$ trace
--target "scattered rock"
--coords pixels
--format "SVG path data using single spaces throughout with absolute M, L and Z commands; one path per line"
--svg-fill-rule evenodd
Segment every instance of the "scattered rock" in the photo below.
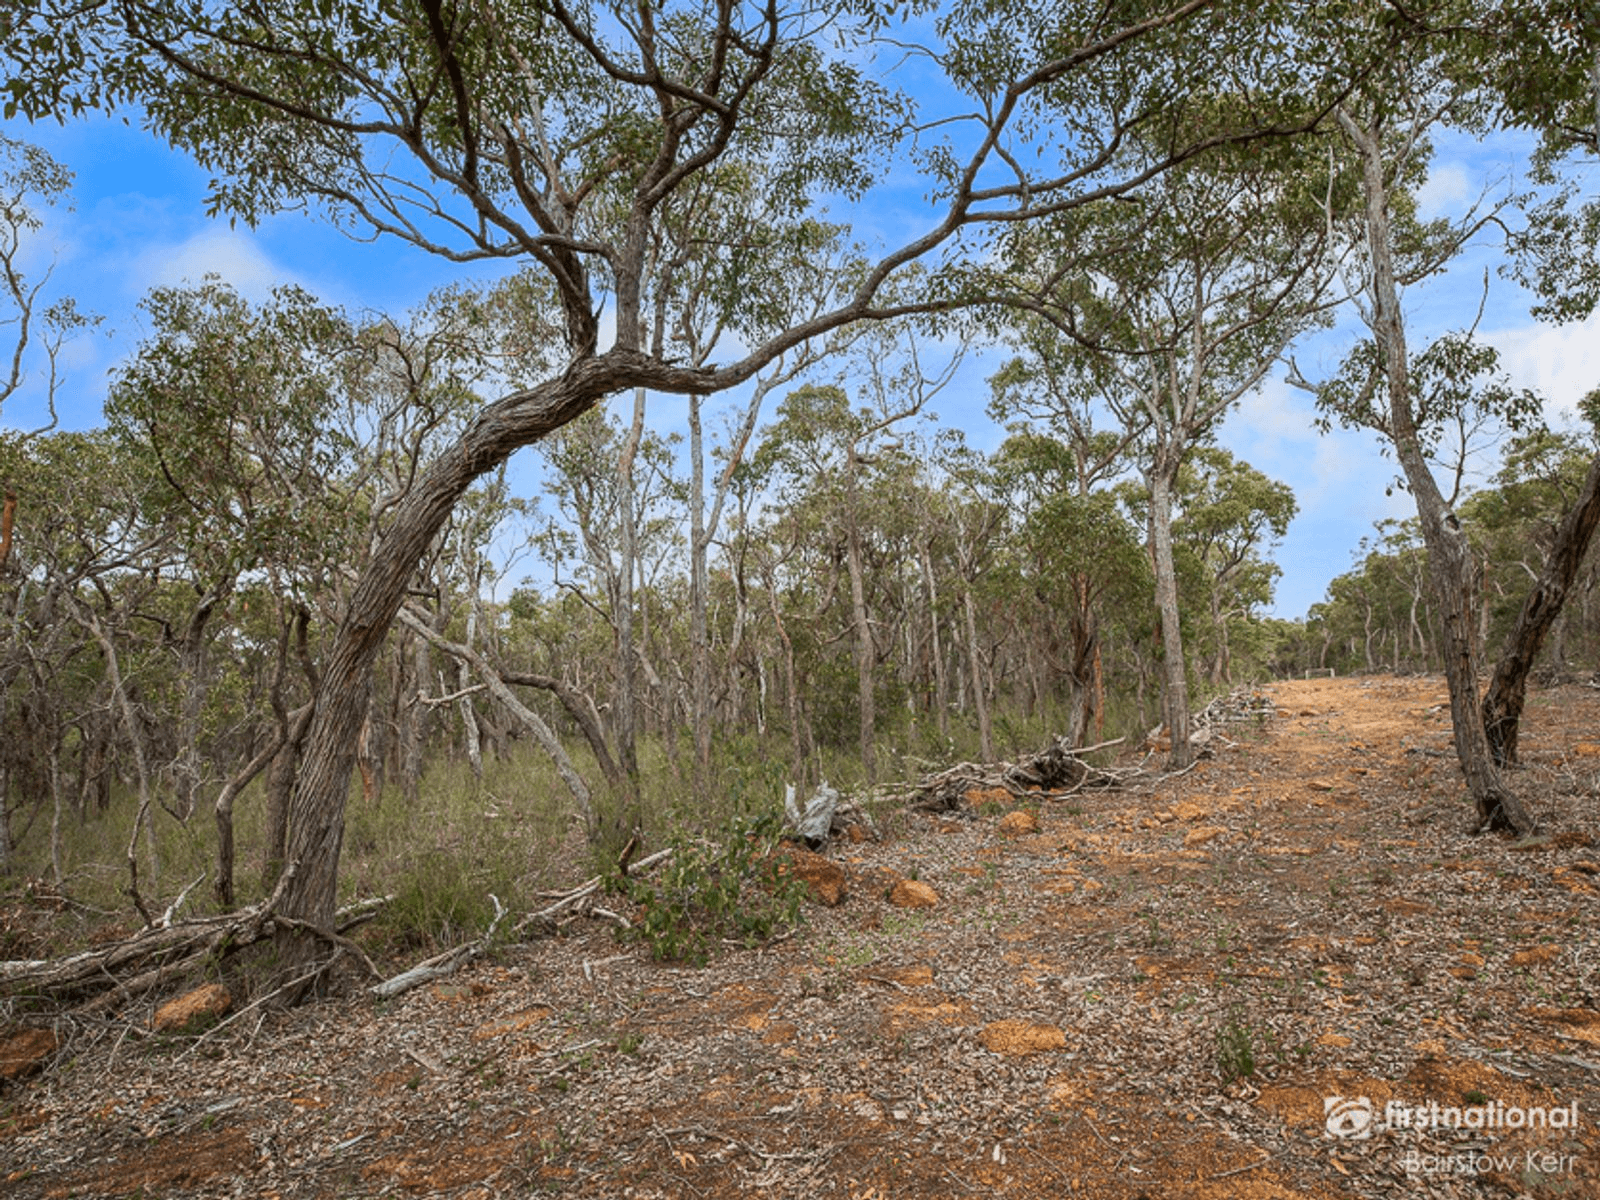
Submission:
M 910 909 L 931 908 L 936 906 L 940 899 L 936 891 L 930 886 L 922 881 L 904 878 L 895 882 L 888 892 L 887 898 L 889 903 L 897 907 Z
M 1561 948 L 1553 944 L 1544 944 L 1516 952 L 1511 956 L 1510 965 L 1514 967 L 1521 967 L 1548 962 L 1558 957 Z
M 1008 836 L 1020 836 L 1034 834 L 1040 832 L 1040 823 L 1036 814 L 1026 810 L 1015 810 L 1006 814 L 999 824 L 1000 832 Z
M 988 1025 L 978 1034 L 981 1044 L 992 1052 L 1010 1056 L 1016 1056 L 1065 1049 L 1067 1042 L 1064 1032 L 1056 1026 L 1022 1020 L 999 1020 Z
M 158 1032 L 182 1032 L 202 1023 L 217 1019 L 229 1012 L 233 1001 L 230 991 L 224 985 L 212 983 L 201 986 L 160 1006 L 152 1017 L 152 1028 Z
M 40 1071 L 48 1057 L 57 1050 L 59 1043 L 54 1033 L 47 1029 L 22 1029 L 0 1036 L 0 1080 L 18 1080 Z
M 836 907 L 845 901 L 848 890 L 847 875 L 842 867 L 822 855 L 794 846 L 784 846 L 774 853 L 775 867 L 780 876 L 792 877 L 804 884 L 811 900 L 828 907 Z
M 1196 847 L 1207 843 L 1225 834 L 1227 830 L 1223 827 L 1217 826 L 1197 826 L 1187 832 L 1184 838 L 1184 844 L 1186 848 Z
M 1205 806 L 1190 800 L 1184 800 L 1174 805 L 1170 811 L 1172 819 L 1186 821 L 1195 820 L 1207 814 L 1208 810 Z

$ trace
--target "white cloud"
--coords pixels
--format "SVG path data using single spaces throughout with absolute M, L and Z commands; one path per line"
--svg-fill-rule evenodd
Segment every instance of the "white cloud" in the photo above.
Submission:
M 256 302 L 265 299 L 273 287 L 292 281 L 291 272 L 274 262 L 251 234 L 234 228 L 211 224 L 178 243 L 153 246 L 140 252 L 128 266 L 141 295 L 156 286 L 197 285 L 209 274 L 216 275 L 242 295 Z
M 1600 382 L 1596 372 L 1595 346 L 1600 346 L 1600 313 L 1595 313 L 1586 322 L 1555 326 L 1533 324 L 1487 332 L 1483 339 L 1500 351 L 1504 368 L 1517 384 L 1537 389 L 1547 398 L 1557 420 L 1569 420 L 1575 416 L 1577 402 Z
M 1418 191 L 1416 197 L 1421 215 L 1427 218 L 1456 215 L 1466 210 L 1477 197 L 1478 188 L 1464 167 L 1456 163 L 1437 163 L 1431 166 L 1427 180 Z

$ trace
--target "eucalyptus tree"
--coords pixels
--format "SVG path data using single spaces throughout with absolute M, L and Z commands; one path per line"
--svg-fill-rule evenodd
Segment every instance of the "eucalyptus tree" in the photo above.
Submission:
M 1330 195 L 1324 157 L 1314 149 L 1297 144 L 1245 145 L 1169 171 L 1139 196 L 1115 207 L 1072 214 L 1028 232 L 1016 244 L 1018 285 L 1029 309 L 1066 339 L 1054 374 L 1075 376 L 1068 385 L 1112 411 L 1140 464 L 1149 493 L 1149 534 L 1163 654 L 1163 704 L 1174 770 L 1190 764 L 1188 684 L 1172 533 L 1175 482 L 1193 446 L 1205 440 L 1235 405 L 1260 385 L 1296 338 L 1325 319 L 1333 298 L 1324 200 Z
M 1335 378 L 1321 385 L 1318 403 L 1348 425 L 1374 428 L 1393 452 L 1416 506 L 1425 545 L 1441 653 L 1450 693 L 1455 749 L 1481 827 L 1527 832 L 1534 821 L 1502 779 L 1489 746 L 1479 705 L 1479 592 L 1476 564 L 1466 531 L 1456 511 L 1469 432 L 1501 421 L 1514 427 L 1537 409 L 1537 398 L 1511 386 L 1498 371 L 1494 351 L 1474 341 L 1469 330 L 1443 336 L 1413 355 L 1401 302 L 1404 286 L 1438 271 L 1480 228 L 1485 218 L 1476 213 L 1458 222 L 1418 222 L 1411 193 L 1425 164 L 1430 130 L 1462 111 L 1468 97 L 1448 75 L 1438 44 L 1418 38 L 1403 45 L 1381 75 L 1339 105 L 1335 115 L 1362 195 L 1354 230 L 1361 256 L 1350 264 L 1351 289 L 1369 336 L 1352 351 Z M 1448 491 L 1435 473 L 1436 464 L 1445 468 Z
M 1122 468 L 1114 434 L 1094 434 L 1077 444 L 1034 432 L 1014 431 L 993 456 L 997 481 L 1016 522 L 1009 550 L 1018 563 L 1017 575 L 1042 631 L 1031 657 L 1058 670 L 1066 681 L 1069 707 L 1065 737 L 1076 746 L 1104 732 L 1106 700 L 1106 634 L 1117 623 L 1117 612 L 1147 611 L 1151 599 L 1149 561 L 1137 532 L 1107 481 Z
M 1176 533 L 1194 553 L 1205 574 L 1213 650 L 1209 673 L 1212 684 L 1233 684 L 1230 624 L 1252 615 L 1257 606 L 1269 604 L 1278 568 L 1265 556 L 1275 542 L 1283 537 L 1298 508 L 1292 490 L 1217 446 L 1196 446 L 1175 483 L 1182 515 Z
M 215 175 L 215 208 L 249 221 L 286 208 L 319 207 L 369 234 L 395 237 L 454 260 L 499 259 L 536 266 L 559 318 L 559 363 L 548 375 L 484 405 L 456 442 L 441 452 L 393 511 L 326 656 L 297 796 L 285 912 L 317 929 L 331 923 L 346 794 L 373 665 L 420 557 L 470 483 L 514 452 L 618 392 L 635 389 L 711 396 L 749 379 L 779 355 L 845 324 L 973 300 L 961 269 L 996 227 L 1110 201 L 1206 148 L 1260 133 L 1254 120 L 1177 128 L 1163 152 L 1130 164 L 1116 153 L 1132 128 L 1152 128 L 1226 62 L 1231 81 L 1275 102 L 1262 108 L 1281 126 L 1311 119 L 1278 103 L 1306 88 L 1287 22 L 1317 20 L 1318 7 L 1195 1 L 1045 9 L 1012 1 L 938 17 L 929 50 L 962 98 L 922 129 L 868 50 L 891 15 L 884 6 L 669 2 L 658 5 L 404 1 L 382 7 L 325 0 L 258 0 L 244 5 L 146 4 L 136 0 L 38 0 L 9 9 L 3 52 L 13 65 L 7 107 L 35 116 L 93 106 L 138 105 L 148 126 Z M 904 151 L 923 169 L 932 206 L 925 225 L 841 280 L 828 305 L 713 364 L 683 364 L 643 336 L 661 279 L 651 232 L 717 163 L 744 155 L 778 163 L 759 200 L 773 232 L 811 215 L 826 196 L 863 197 L 891 152 Z M 885 287 L 919 259 L 933 262 L 942 289 L 916 299 L 886 298 Z M 310 955 L 314 942 L 296 932 L 291 959 Z
M 1023 520 L 1024 542 L 1035 548 L 1033 575 L 1043 601 L 1057 579 L 1068 582 L 1065 598 L 1052 599 L 1047 608 L 1068 613 L 1067 674 L 1074 698 L 1066 736 L 1073 745 L 1082 744 L 1092 724 L 1101 729 L 1105 704 L 1100 601 L 1128 566 L 1121 553 L 1125 523 L 1107 486 L 1129 470 L 1129 450 L 1140 429 L 1097 429 L 1097 417 L 1105 417 L 1090 378 L 1077 371 L 1074 349 L 1046 320 L 1030 319 L 1014 323 L 1008 332 L 1020 353 L 991 378 L 990 414 L 1002 422 L 1026 418 L 1030 426 L 1015 425 L 996 458 L 1001 477 L 1013 491 Z M 1059 564 L 1064 573 L 1047 570 L 1045 563 Z
M 1585 0 L 1504 0 L 1481 19 L 1482 41 L 1470 43 L 1477 51 L 1449 64 L 1461 75 L 1489 91 L 1499 121 L 1537 132 L 1541 141 L 1533 160 L 1535 181 L 1554 192 L 1533 208 L 1528 225 L 1513 238 L 1514 273 L 1536 293 L 1535 316 L 1552 321 L 1581 321 L 1600 309 L 1600 197 L 1592 184 L 1592 164 L 1600 149 L 1600 10 Z M 1600 454 L 1595 454 L 1519 613 L 1481 704 L 1490 749 L 1499 762 L 1515 762 L 1527 680 L 1547 635 L 1558 620 L 1600 522 Z
M 896 437 L 895 426 L 919 412 L 923 397 L 914 389 L 892 392 L 880 377 L 867 405 L 854 406 L 843 386 L 818 384 L 804 385 L 787 394 L 778 407 L 777 420 L 765 430 L 752 463 L 756 474 L 772 480 L 776 500 L 789 511 L 784 520 L 802 520 L 820 549 L 819 562 L 832 564 L 827 596 L 835 595 L 840 573 L 848 593 L 848 625 L 854 669 L 859 752 L 868 781 L 876 779 L 877 671 L 883 639 L 874 620 L 871 603 L 869 499 L 877 481 L 891 479 L 913 464 Z
M 65 342 L 95 322 L 78 311 L 70 297 L 45 302 L 50 270 L 37 271 L 33 264 L 45 209 L 70 205 L 71 172 L 41 149 L 0 135 L 0 418 L 8 401 L 20 392 L 48 419 L 33 432 L 21 432 L 0 422 L 0 443 L 19 445 L 56 427 L 55 399 L 61 379 L 58 367 Z M 0 475 L 0 581 L 9 559 L 19 500 L 13 479 Z

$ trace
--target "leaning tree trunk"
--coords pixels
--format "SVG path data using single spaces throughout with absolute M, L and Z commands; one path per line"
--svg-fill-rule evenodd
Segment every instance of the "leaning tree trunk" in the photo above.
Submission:
M 1504 785 L 1491 753 L 1478 703 L 1479 656 L 1475 607 L 1479 600 L 1474 559 L 1464 530 L 1441 493 L 1424 454 L 1414 416 L 1404 324 L 1394 272 L 1387 186 L 1378 135 L 1340 111 L 1337 117 L 1362 159 L 1365 214 L 1372 267 L 1370 323 L 1381 357 L 1388 396 L 1388 431 L 1417 507 L 1428 558 L 1429 576 L 1441 630 L 1438 641 L 1449 689 L 1455 748 L 1481 828 L 1529 832 L 1535 825 L 1515 795 Z
M 491 404 L 425 472 L 394 511 L 392 521 L 352 592 L 348 608 L 329 648 L 292 802 L 289 859 L 294 868 L 279 911 L 303 925 L 285 924 L 281 937 L 286 968 L 296 976 L 317 957 L 321 941 L 304 928 L 332 931 L 345 806 L 355 765 L 360 728 L 368 710 L 372 667 L 402 603 L 416 567 L 459 500 L 477 478 L 500 465 L 511 453 L 582 415 L 606 396 L 642 380 L 637 356 L 615 353 L 578 361 L 563 377 Z
M 1578 499 L 1562 523 L 1543 569 L 1527 597 L 1483 701 L 1482 716 L 1488 743 L 1498 765 L 1517 762 L 1519 726 L 1528 677 L 1545 637 L 1563 609 L 1567 594 L 1583 563 L 1596 528 L 1600 523 L 1600 455 L 1591 464 Z

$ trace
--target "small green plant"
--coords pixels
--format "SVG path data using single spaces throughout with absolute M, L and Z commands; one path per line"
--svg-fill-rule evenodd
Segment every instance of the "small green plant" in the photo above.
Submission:
M 633 1056 L 639 1053 L 643 1040 L 643 1036 L 635 1031 L 628 1031 L 619 1035 L 616 1044 L 617 1051 L 624 1056 Z
M 1162 930 L 1159 918 L 1154 912 L 1146 912 L 1139 915 L 1146 925 L 1146 944 L 1153 949 L 1157 949 L 1170 945 L 1173 939 L 1171 935 Z
M 1482 1091 L 1477 1089 L 1472 1089 L 1465 1092 L 1463 1096 L 1463 1101 L 1465 1105 L 1479 1107 L 1486 1105 L 1490 1102 L 1490 1097 Z
M 1241 1078 L 1250 1078 L 1256 1073 L 1257 1061 L 1253 1035 L 1250 1027 L 1236 1020 L 1231 1020 L 1217 1032 L 1217 1066 L 1224 1085 Z
M 904 913 L 888 913 L 882 918 L 881 931 L 886 937 L 896 937 L 906 934 L 920 933 L 926 927 L 926 915 L 918 910 Z
M 719 940 L 732 940 L 752 947 L 799 923 L 803 884 L 784 873 L 772 855 L 780 825 L 774 816 L 755 818 L 734 818 L 708 841 L 673 840 L 674 853 L 651 882 L 613 872 L 606 880 L 607 891 L 628 897 L 639 909 L 634 925 L 619 936 L 644 942 L 657 960 L 705 965 Z

